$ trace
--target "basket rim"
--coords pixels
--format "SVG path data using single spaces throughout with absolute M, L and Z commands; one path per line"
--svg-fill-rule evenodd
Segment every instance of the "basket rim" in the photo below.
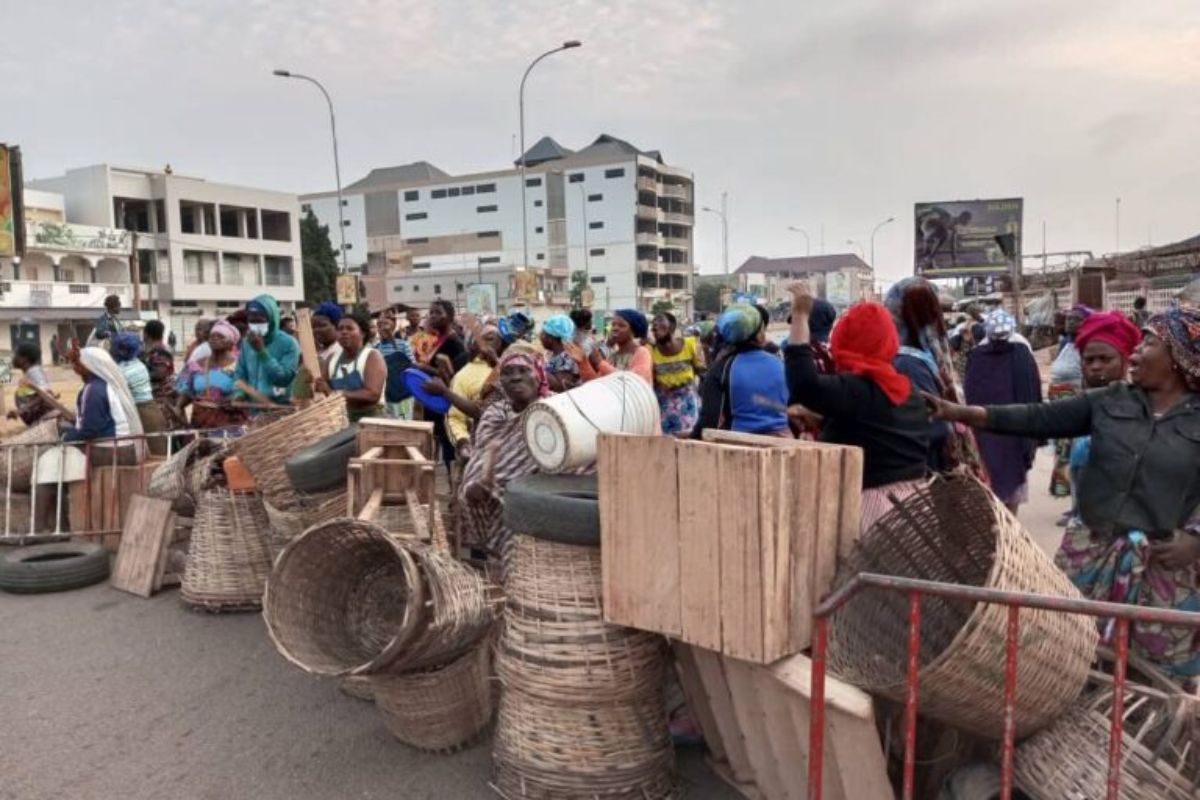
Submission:
M 415 632 L 418 622 L 418 610 L 424 606 L 425 592 L 420 572 L 413 556 L 381 527 L 369 522 L 347 518 L 336 518 L 314 525 L 290 541 L 277 556 L 262 596 L 262 613 L 270 639 L 280 654 L 291 663 L 308 673 L 338 677 L 365 675 L 380 669 L 395 659 Z M 274 577 L 307 539 L 324 535 L 325 529 L 350 527 L 364 530 L 386 544 L 396 554 L 403 570 L 411 598 L 405 605 L 403 620 L 387 645 L 368 662 L 342 670 L 331 671 L 317 670 L 295 657 L 281 640 L 268 612 Z

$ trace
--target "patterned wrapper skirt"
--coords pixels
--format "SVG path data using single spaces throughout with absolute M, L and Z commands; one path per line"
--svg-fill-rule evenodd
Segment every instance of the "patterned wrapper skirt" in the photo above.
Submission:
M 1057 497 L 1068 497 L 1071 493 L 1071 486 L 1069 473 L 1070 457 L 1073 439 L 1059 439 L 1054 441 L 1055 453 L 1055 458 L 1051 473 L 1049 489 L 1051 495 Z M 1071 397 L 1080 393 L 1080 387 L 1074 384 L 1050 384 L 1048 391 L 1048 400 L 1052 401 Z
M 691 384 L 677 389 L 666 389 L 656 388 L 661 414 L 661 427 L 663 435 L 688 435 L 697 424 L 699 413 L 699 398 L 696 390 Z
M 1150 541 L 1140 531 L 1114 537 L 1095 534 L 1076 519 L 1068 526 L 1055 560 L 1086 598 L 1152 608 L 1173 609 L 1192 612 L 1200 611 L 1200 587 L 1195 566 L 1172 572 L 1150 561 Z M 1196 630 L 1150 622 L 1136 622 L 1131 626 L 1130 647 L 1136 653 L 1153 662 L 1169 675 L 1183 683 L 1200 675 L 1200 639 Z M 1111 644 L 1116 622 L 1111 619 L 1098 619 L 1100 634 L 1105 644 Z

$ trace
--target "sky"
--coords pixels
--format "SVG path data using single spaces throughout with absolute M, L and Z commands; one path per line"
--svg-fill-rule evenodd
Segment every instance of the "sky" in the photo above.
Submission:
M 569 38 L 584 45 L 538 65 L 526 88 L 526 141 L 550 134 L 566 147 L 583 147 L 603 131 L 694 172 L 698 205 L 717 206 L 728 191 L 730 269 L 752 256 L 805 255 L 805 229 L 813 253 L 870 252 L 871 229 L 891 216 L 875 237 L 876 274 L 891 279 L 912 273 L 913 205 L 918 202 L 995 197 L 1025 198 L 1025 253 L 1041 253 L 1044 222 L 1047 249 L 1110 252 L 1117 246 L 1116 198 L 1120 197 L 1120 249 L 1167 243 L 1200 233 L 1200 6 L 1193 0 L 929 0 L 919 3 L 879 0 L 714 2 L 710 0 L 569 0 L 541 1 L 277 0 L 2 1 L 6 42 L 0 53 L 0 140 L 22 145 L 28 178 L 100 162 L 172 168 L 216 181 L 303 193 L 334 188 L 327 113 L 315 87 L 271 76 L 276 67 L 312 75 L 324 82 L 336 104 L 343 180 L 348 184 L 376 167 L 426 160 L 453 174 L 501 168 L 515 158 L 518 83 L 531 58 Z M 720 221 L 697 211 L 695 260 L 706 273 L 722 270 Z

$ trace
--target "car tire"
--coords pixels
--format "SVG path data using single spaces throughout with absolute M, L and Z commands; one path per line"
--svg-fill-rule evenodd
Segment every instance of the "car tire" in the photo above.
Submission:
M 285 464 L 285 470 L 294 489 L 301 493 L 316 494 L 332 490 L 346 483 L 348 463 L 356 452 L 357 424 L 327 436 L 296 452 Z
M 98 544 L 69 542 L 37 545 L 17 548 L 0 555 L 0 589 L 12 593 L 43 593 L 63 591 L 85 587 L 105 580 L 110 574 L 109 552 Z
M 600 530 L 597 476 L 549 475 L 538 474 L 521 478 L 507 484 L 504 500 L 504 523 L 511 531 L 558 543 L 588 546 L 600 546 Z

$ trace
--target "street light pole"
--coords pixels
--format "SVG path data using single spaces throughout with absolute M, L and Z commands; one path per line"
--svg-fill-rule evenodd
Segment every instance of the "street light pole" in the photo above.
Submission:
M 529 260 L 527 212 L 525 117 L 524 91 L 527 79 L 533 68 L 544 59 L 560 51 L 581 47 L 581 42 L 577 40 L 568 40 L 558 47 L 545 52 L 540 55 L 531 62 L 523 74 L 519 90 L 519 124 L 520 146 L 520 169 L 522 213 L 523 262 L 521 269 L 527 269 Z
M 895 220 L 895 217 L 889 217 L 882 221 L 875 226 L 872 231 L 870 241 L 871 262 L 870 265 L 873 271 L 875 268 L 875 236 L 879 229 Z
M 336 129 L 336 122 L 333 104 L 330 95 L 322 84 L 312 77 L 277 68 L 273 73 L 277 77 L 292 78 L 307 81 L 316 86 L 321 92 L 326 100 L 329 109 L 336 181 L 339 228 L 339 237 L 341 253 L 341 274 L 348 274 L 348 269 L 344 230 L 344 217 L 342 187 L 340 176 L 340 165 Z
M 722 225 L 723 270 L 726 280 L 729 276 L 728 242 L 727 203 L 727 192 L 722 192 L 722 200 L 721 209 L 719 210 L 706 206 L 702 207 L 702 211 L 715 214 L 720 218 Z
M 802 234 L 806 241 L 806 257 L 811 256 L 811 246 L 809 234 L 804 229 L 794 226 L 788 226 L 788 230 Z

